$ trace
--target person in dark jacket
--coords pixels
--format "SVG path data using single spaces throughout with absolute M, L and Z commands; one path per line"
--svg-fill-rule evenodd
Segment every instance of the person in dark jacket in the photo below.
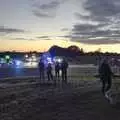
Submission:
M 60 74 L 60 66 L 59 62 L 56 62 L 55 65 L 55 74 L 56 78 L 58 78 L 59 80 Z
M 47 69 L 47 73 L 48 81 L 53 80 L 52 67 L 51 63 L 48 63 Z
M 68 64 L 66 60 L 64 58 L 61 64 L 62 77 L 62 81 L 67 81 L 67 74 Z
M 102 83 L 102 93 L 105 95 L 106 92 L 110 90 L 112 83 L 112 76 L 113 74 L 111 69 L 108 63 L 108 60 L 106 59 L 104 59 L 101 64 L 99 68 L 99 71 L 100 79 Z M 106 85 L 107 85 L 107 86 L 106 87 Z
M 44 80 L 45 78 L 45 68 L 44 63 L 42 59 L 40 59 L 38 66 L 39 64 L 39 68 L 40 80 Z

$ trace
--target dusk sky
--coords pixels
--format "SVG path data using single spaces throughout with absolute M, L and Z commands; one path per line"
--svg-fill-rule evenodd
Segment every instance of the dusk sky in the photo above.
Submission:
M 62 47 L 67 47 L 71 45 L 76 45 L 82 48 L 86 51 L 94 51 L 100 48 L 104 52 L 108 51 L 109 52 L 116 52 L 120 53 L 120 0 L 0 0 L 0 51 L 9 51 L 13 50 L 20 51 L 44 51 L 49 49 L 53 45 L 58 45 Z

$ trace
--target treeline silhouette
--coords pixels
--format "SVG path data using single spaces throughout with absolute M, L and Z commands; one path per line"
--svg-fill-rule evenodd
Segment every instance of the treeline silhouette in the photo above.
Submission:
M 104 53 L 101 52 L 100 49 L 97 50 L 93 52 L 84 52 L 84 51 L 81 47 L 81 50 L 79 47 L 72 45 L 74 46 L 69 46 L 68 48 L 64 48 L 57 46 L 53 46 L 46 52 L 49 52 L 50 53 L 52 57 L 57 56 L 65 57 L 68 58 L 69 61 L 74 62 L 81 64 L 97 64 L 98 61 L 102 58 L 107 56 L 107 57 L 111 59 L 111 58 L 120 59 L 120 54 L 118 53 L 112 53 L 108 52 Z M 24 58 L 22 57 L 26 54 L 30 55 L 28 54 L 36 54 L 38 57 L 43 53 L 35 51 L 25 52 L 21 52 L 11 51 L 13 52 L 8 51 L 6 52 L 2 52 L 0 53 L 0 57 L 4 57 L 5 55 L 9 55 L 14 58 L 21 59 L 19 58 Z
M 120 54 L 118 53 L 114 53 L 106 52 L 104 53 L 100 51 L 100 49 L 97 50 L 93 52 L 84 52 L 83 48 L 80 49 L 79 47 L 75 46 L 71 46 L 67 48 L 63 48 L 58 46 L 52 46 L 49 50 L 50 53 L 54 56 L 66 56 L 70 57 L 71 55 L 71 57 L 75 56 L 84 55 L 91 55 L 89 56 L 94 55 L 103 56 L 101 55 L 112 56 L 110 55 L 115 56 L 119 56 Z

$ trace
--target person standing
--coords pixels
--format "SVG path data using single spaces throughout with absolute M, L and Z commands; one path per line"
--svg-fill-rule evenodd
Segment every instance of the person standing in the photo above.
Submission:
M 45 78 L 45 68 L 44 63 L 42 59 L 40 59 L 39 64 L 39 68 L 40 80 L 44 80 Z
M 68 64 L 66 60 L 64 58 L 61 64 L 62 77 L 62 81 L 67 81 L 67 74 Z
M 107 59 L 103 59 L 103 60 L 99 67 L 99 71 L 100 79 L 102 83 L 102 93 L 105 95 L 108 95 L 106 94 L 107 92 L 108 91 L 109 91 L 112 85 L 112 75 L 113 75 L 112 71 L 110 67 Z M 106 85 L 107 85 L 107 86 L 106 87 Z
M 53 80 L 52 67 L 51 63 L 48 63 L 47 69 L 47 73 L 48 81 Z
M 60 66 L 59 62 L 56 62 L 55 65 L 55 74 L 56 78 L 58 78 L 59 80 L 60 74 Z

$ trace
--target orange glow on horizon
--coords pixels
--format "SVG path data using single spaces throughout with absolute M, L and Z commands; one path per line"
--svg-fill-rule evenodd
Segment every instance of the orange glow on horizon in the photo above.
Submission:
M 69 41 L 59 40 L 32 40 L 34 41 L 30 40 L 32 41 L 22 40 L 0 40 L 1 44 L 0 49 L 0 51 L 14 51 L 27 52 L 32 51 L 43 52 L 49 50 L 49 48 L 53 46 L 54 45 L 60 46 L 61 47 L 66 48 L 72 45 L 75 45 L 79 47 L 80 48 L 84 48 L 82 49 L 86 52 L 99 50 L 97 49 L 100 48 L 101 48 L 101 51 L 104 52 L 115 52 L 120 53 L 120 44 L 116 44 L 100 45 L 92 45 L 84 44 L 76 42 Z

